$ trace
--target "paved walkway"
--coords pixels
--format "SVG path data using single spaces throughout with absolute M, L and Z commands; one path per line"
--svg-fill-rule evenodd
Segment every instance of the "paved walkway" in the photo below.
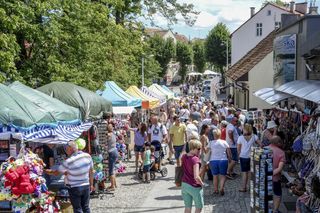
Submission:
M 179 213 L 183 212 L 184 208 L 184 204 L 181 195 L 181 189 L 174 187 L 174 166 L 170 165 L 166 165 L 169 171 L 168 175 L 165 179 L 159 175 L 155 181 L 153 186 L 148 193 L 147 197 L 139 208 L 127 211 L 126 212 L 134 213 L 143 212 L 175 213 Z M 249 202 L 250 200 L 249 193 L 242 193 L 238 192 L 239 187 L 241 179 L 240 176 L 234 180 L 227 181 L 226 183 L 225 196 L 214 196 L 212 182 L 208 182 L 209 186 L 204 189 L 205 207 L 203 212 L 207 212 L 222 213 L 226 212 L 230 213 L 237 212 L 249 212 Z

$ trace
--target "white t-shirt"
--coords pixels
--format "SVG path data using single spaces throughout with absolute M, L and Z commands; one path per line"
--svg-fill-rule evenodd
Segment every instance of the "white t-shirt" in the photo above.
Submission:
M 226 116 L 228 112 L 228 108 L 226 107 L 221 107 L 223 108 L 219 109 L 220 114 L 225 117 L 226 117 Z
M 191 123 L 186 126 L 187 128 L 186 127 L 187 140 L 189 140 L 194 133 L 193 132 L 199 133 L 198 132 L 198 128 L 193 124 Z
M 256 135 L 252 135 L 249 141 L 246 140 L 244 136 L 240 136 L 238 139 L 237 144 L 241 144 L 241 148 L 240 155 L 238 155 L 242 158 L 250 158 L 250 153 L 251 147 L 253 144 L 254 143 L 258 140 L 258 137 Z
M 164 137 L 164 135 L 167 135 L 168 134 L 165 124 L 164 126 L 163 124 L 161 129 L 161 124 L 159 123 L 156 125 L 152 125 L 150 129 L 149 127 L 148 134 L 151 134 L 151 142 L 153 141 L 157 141 L 162 142 L 162 141 Z
M 179 116 L 179 117 L 184 119 L 189 120 L 190 113 L 188 109 L 181 109 Z
M 219 139 L 217 140 L 210 141 L 207 147 L 211 149 L 211 152 L 210 161 L 217 160 L 228 160 L 227 155 L 227 148 L 229 148 L 229 144 L 224 140 Z
M 226 129 L 226 140 L 228 143 L 231 149 L 232 148 L 236 148 L 237 146 L 237 141 L 239 137 L 239 135 L 234 125 L 232 124 L 228 124 L 227 128 Z M 233 140 L 232 142 L 229 136 L 229 131 L 232 131 L 233 135 L 234 143 L 233 145 Z

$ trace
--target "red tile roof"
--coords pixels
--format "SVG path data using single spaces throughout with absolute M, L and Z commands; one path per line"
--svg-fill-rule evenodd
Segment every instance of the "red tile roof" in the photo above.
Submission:
M 291 10 L 285 7 L 280 6 L 276 4 L 269 2 L 266 4 L 258 11 L 251 17 L 241 25 L 234 31 L 231 33 L 230 37 L 243 26 L 257 14 L 263 10 L 267 5 L 271 5 L 282 10 L 286 12 L 291 13 L 290 11 Z M 297 11 L 294 11 L 293 14 L 301 15 L 301 16 L 304 14 Z
M 274 30 L 265 38 L 261 41 L 243 57 L 226 72 L 226 76 L 231 79 L 235 81 L 242 76 L 247 73 L 263 59 L 271 52 L 273 51 L 273 41 L 275 38 L 275 30 Z

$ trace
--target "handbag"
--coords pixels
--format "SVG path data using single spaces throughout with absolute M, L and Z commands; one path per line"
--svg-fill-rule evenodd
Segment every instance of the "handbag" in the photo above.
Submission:
M 182 166 L 180 167 L 175 167 L 175 183 L 177 187 L 180 187 L 182 183 L 183 172 L 183 168 Z
M 211 148 L 210 148 L 208 152 L 205 154 L 203 158 L 204 162 L 209 162 L 210 161 L 211 153 Z M 210 140 L 208 146 L 209 147 L 211 147 L 211 142 Z

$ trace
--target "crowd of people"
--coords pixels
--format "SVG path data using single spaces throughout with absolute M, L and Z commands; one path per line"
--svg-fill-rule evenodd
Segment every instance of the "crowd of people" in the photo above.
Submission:
M 201 212 L 204 206 L 203 187 L 209 186 L 206 182 L 206 175 L 213 180 L 213 187 L 212 191 L 215 196 L 224 196 L 226 180 L 233 180 L 239 176 L 235 171 L 235 166 L 240 162 L 242 181 L 239 191 L 244 193 L 248 191 L 248 182 L 250 174 L 250 151 L 252 146 L 269 146 L 273 151 L 274 212 L 278 211 L 281 199 L 281 191 L 280 174 L 285 161 L 285 156 L 281 148 L 282 141 L 281 134 L 277 130 L 277 126 L 272 120 L 267 123 L 265 131 L 261 133 L 261 139 L 257 135 L 253 120 L 247 120 L 245 115 L 225 101 L 220 107 L 198 97 L 184 97 L 178 103 L 171 105 L 166 111 L 163 107 L 158 114 L 152 114 L 148 123 L 139 123 L 137 128 L 127 128 L 134 133 L 134 145 L 136 173 L 143 172 L 142 179 L 143 183 L 150 183 L 150 171 L 153 166 L 157 172 L 167 159 L 168 163 L 174 165 L 182 171 L 180 175 L 176 174 L 175 179 L 177 187 L 181 187 L 182 195 L 185 206 L 185 212 L 191 212 L 193 202 L 196 208 L 196 212 Z M 70 157 L 57 171 L 46 170 L 47 175 L 62 173 L 66 175 L 70 186 L 69 192 L 75 211 L 89 212 L 89 194 L 92 189 L 92 160 L 90 156 L 78 150 L 74 143 L 70 142 L 66 148 Z M 115 163 L 119 155 L 116 146 L 116 138 L 112 121 L 107 128 L 109 175 L 110 185 L 106 190 L 115 191 L 117 187 L 116 178 L 114 173 Z M 75 171 L 77 167 L 74 160 L 86 159 L 85 171 Z M 168 153 L 160 151 L 167 148 Z M 47 160 L 50 166 L 50 155 Z M 78 178 L 84 181 L 79 183 Z
M 203 187 L 209 186 L 205 182 L 205 177 L 207 173 L 208 179 L 213 179 L 213 194 L 224 197 L 226 180 L 233 180 L 241 174 L 235 174 L 235 166 L 240 163 L 242 183 L 238 191 L 244 193 L 248 191 L 248 182 L 250 174 L 250 151 L 252 146 L 269 146 L 274 152 L 274 174 L 273 178 L 274 184 L 274 210 L 278 211 L 281 195 L 281 186 L 279 177 L 285 161 L 284 153 L 281 149 L 281 133 L 277 133 L 277 126 L 273 121 L 269 121 L 262 135 L 261 140 L 257 135 L 257 131 L 252 120 L 247 120 L 245 115 L 227 102 L 220 106 L 216 106 L 209 102 L 197 97 L 186 97 L 181 99 L 179 103 L 172 105 L 167 111 L 162 108 L 159 116 L 155 114 L 150 118 L 150 124 L 148 128 L 143 122 L 136 131 L 135 141 L 136 165 L 137 171 L 139 162 L 143 162 L 144 166 L 144 172 L 146 177 L 142 180 L 148 183 L 150 179 L 149 171 L 150 173 L 150 156 L 156 155 L 156 152 L 150 152 L 150 146 L 154 150 L 162 149 L 161 144 L 169 147 L 168 162 L 182 168 L 182 176 L 176 174 L 176 185 L 182 189 L 182 195 L 185 205 L 185 212 L 191 212 L 192 203 L 195 202 L 196 212 L 201 212 L 204 205 L 203 192 Z M 155 156 L 154 158 L 157 162 L 159 167 L 164 163 L 161 156 Z

